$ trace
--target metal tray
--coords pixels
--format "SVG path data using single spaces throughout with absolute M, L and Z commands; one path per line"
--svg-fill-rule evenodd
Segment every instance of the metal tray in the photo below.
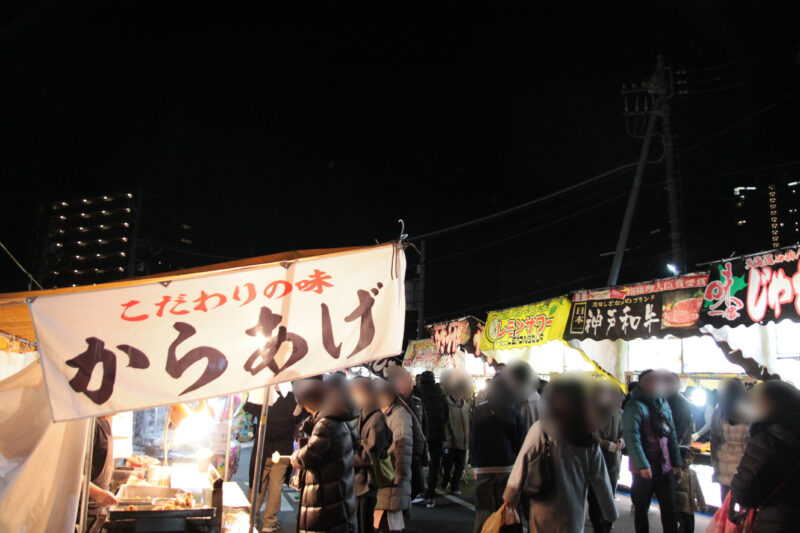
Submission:
M 144 505 L 136 505 L 137 509 L 132 511 L 125 510 L 125 506 L 118 505 L 109 507 L 109 513 L 108 520 L 112 521 L 121 520 L 146 519 L 175 518 L 210 518 L 215 516 L 216 509 L 212 507 L 198 507 L 190 509 L 162 510 L 152 510 L 156 506 L 149 504 Z

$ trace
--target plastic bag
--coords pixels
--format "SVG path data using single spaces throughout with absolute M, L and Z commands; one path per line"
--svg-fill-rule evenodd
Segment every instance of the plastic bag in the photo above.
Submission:
M 522 528 L 519 517 L 515 509 L 510 507 L 504 502 L 498 510 L 486 519 L 480 533 L 522 533 Z
M 729 515 L 731 492 L 729 492 L 726 497 L 722 505 L 713 517 L 706 529 L 704 533 L 751 533 L 753 530 L 752 525 L 754 517 L 754 510 L 748 510 L 742 523 L 736 523 L 731 520 Z

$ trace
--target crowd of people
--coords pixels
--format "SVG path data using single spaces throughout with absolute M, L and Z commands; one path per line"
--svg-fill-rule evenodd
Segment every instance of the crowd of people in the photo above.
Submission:
M 267 456 L 273 448 L 283 454 L 295 447 L 286 465 L 280 468 L 268 460 L 260 467 L 262 493 L 256 496 L 259 507 L 266 491 L 267 505 L 261 531 L 278 531 L 279 491 L 293 466 L 301 495 L 297 531 L 362 533 L 404 531 L 414 505 L 437 506 L 437 488 L 459 496 L 467 463 L 475 473 L 475 533 L 480 532 L 488 517 L 502 507 L 515 510 L 529 532 L 583 532 L 587 513 L 594 532 L 610 532 L 618 516 L 615 495 L 624 452 L 632 475 L 631 495 L 636 533 L 648 532 L 648 513 L 653 497 L 657 498 L 664 533 L 694 531 L 694 512 L 706 510 L 705 499 L 692 466 L 694 455 L 689 445 L 704 427 L 697 427 L 691 403 L 682 395 L 679 376 L 665 371 L 646 370 L 626 395 L 616 383 L 571 375 L 545 382 L 524 362 L 498 366 L 496 374 L 476 396 L 470 379 L 456 372 L 444 374 L 439 384 L 431 371 L 413 377 L 401 367 L 393 367 L 387 378 L 308 378 L 293 383 L 293 394 L 278 399 L 271 408 L 266 432 Z M 760 383 L 749 392 L 738 378 L 721 383 L 718 406 L 710 413 L 709 433 L 714 477 L 733 520 L 743 519 L 746 509 L 757 509 L 754 532 L 788 531 L 800 522 L 800 393 L 791 385 L 777 380 Z

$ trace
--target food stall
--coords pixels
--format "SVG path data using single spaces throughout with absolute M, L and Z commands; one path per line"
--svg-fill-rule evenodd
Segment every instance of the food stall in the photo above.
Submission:
M 424 371 L 432 371 L 437 378 L 441 378 L 443 372 L 449 369 L 463 370 L 471 379 L 476 392 L 485 388 L 487 379 L 494 375 L 494 369 L 481 351 L 480 344 L 484 329 L 484 323 L 475 317 L 468 316 L 431 324 L 426 326 L 430 334 L 429 338 L 408 341 L 402 364 L 406 370 L 416 375 Z
M 547 379 L 551 376 L 568 372 L 586 372 L 606 376 L 607 372 L 579 350 L 573 349 L 562 341 L 571 306 L 570 299 L 564 295 L 556 298 L 521 306 L 489 312 L 480 347 L 482 352 L 488 360 L 504 363 L 520 360 L 528 362 L 541 378 Z
M 230 472 L 230 427 L 237 400 L 232 396 L 245 390 L 266 389 L 279 383 L 359 365 L 401 352 L 405 306 L 405 258 L 401 244 L 390 243 L 362 248 L 292 252 L 102 285 L 0 295 L 0 332 L 37 344 L 38 361 L 0 383 L 0 452 L 9 462 L 7 475 L 0 477 L 0 530 L 73 531 L 77 514 L 81 531 L 87 529 L 86 506 L 96 418 L 134 412 L 121 436 L 130 440 L 130 455 L 116 463 L 119 505 L 106 509 L 104 531 L 250 531 L 254 513 L 238 485 L 225 482 L 214 461 L 219 447 Z M 35 478 L 45 494 L 28 490 Z M 144 433 L 156 434 L 163 430 L 161 441 Z M 261 429 L 269 422 L 263 410 Z M 20 420 L 32 422 L 20 429 Z M 46 512 L 35 513 L 44 503 Z

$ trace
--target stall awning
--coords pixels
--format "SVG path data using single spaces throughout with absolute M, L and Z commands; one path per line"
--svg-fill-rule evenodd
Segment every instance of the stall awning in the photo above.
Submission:
M 199 275 L 228 270 L 288 261 L 324 255 L 352 250 L 357 247 L 344 247 L 341 248 L 315 249 L 285 252 L 203 266 L 102 284 L 35 291 L 0 294 L 0 332 L 33 342 L 36 340 L 32 321 L 25 300 L 30 297 L 61 294 L 67 294 L 99 289 L 140 285 L 157 281 L 170 281 L 178 279 L 189 278 Z

